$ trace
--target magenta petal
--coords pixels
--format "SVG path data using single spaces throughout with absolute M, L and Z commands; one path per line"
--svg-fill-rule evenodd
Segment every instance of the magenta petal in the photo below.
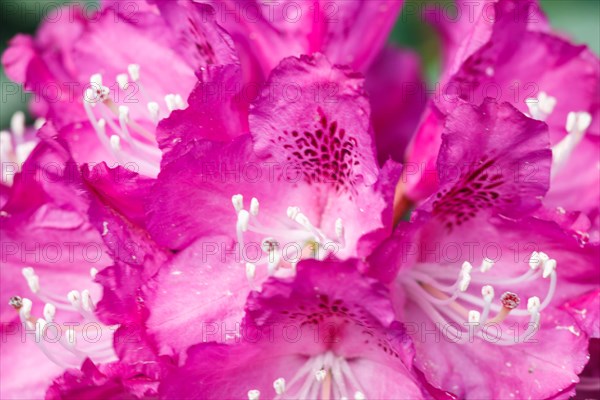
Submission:
M 151 362 L 128 363 L 116 362 L 108 364 L 96 365 L 89 359 L 83 363 L 81 370 L 69 369 L 62 376 L 55 380 L 46 393 L 46 400 L 71 399 L 133 399 L 155 397 L 157 394 L 157 390 L 160 377 L 165 374 L 169 366 L 169 362 L 166 358 Z
M 273 381 L 288 371 L 298 371 L 306 361 L 301 355 L 291 354 L 282 354 L 271 351 L 265 351 L 264 347 L 248 344 L 234 346 L 212 343 L 195 345 L 189 350 L 186 365 L 174 372 L 161 382 L 159 392 L 163 398 L 220 400 L 224 398 L 244 400 L 248 399 L 248 391 L 259 389 L 265 398 L 274 398 L 276 393 L 273 388 Z M 209 371 L 220 371 L 215 373 Z
M 378 159 L 381 166 L 389 157 L 398 162 L 403 162 L 407 146 L 413 135 L 426 105 L 425 83 L 420 72 L 420 63 L 417 55 L 409 51 L 388 47 L 381 51 L 366 75 L 366 88 L 369 94 L 372 110 L 372 117 Z
M 563 390 L 571 391 L 577 378 L 587 360 L 587 339 L 576 327 L 573 334 L 566 329 L 575 322 L 564 313 L 553 313 L 552 317 L 553 321 L 543 325 L 540 331 L 536 333 L 531 343 L 509 346 L 498 346 L 478 341 L 462 345 L 453 343 L 442 335 L 433 324 L 419 317 L 418 313 L 409 308 L 405 317 L 411 321 L 408 329 L 415 333 L 414 340 L 417 353 L 416 364 L 425 374 L 429 382 L 440 388 L 451 391 L 461 398 L 510 398 L 512 394 L 526 398 L 548 398 Z M 513 331 L 502 331 L 503 334 L 512 335 Z M 492 328 L 489 335 L 496 335 Z M 556 327 L 563 326 L 564 330 Z M 504 377 L 499 381 L 498 376 Z M 458 370 L 455 366 L 462 366 Z
M 152 240 L 144 229 L 136 225 L 109 206 L 95 199 L 90 208 L 90 220 L 102 233 L 102 239 L 108 248 L 109 253 L 115 264 L 98 273 L 95 280 L 102 285 L 104 289 L 102 299 L 98 304 L 98 314 L 104 322 L 109 324 L 126 323 L 142 323 L 147 316 L 147 310 L 141 298 L 142 288 L 148 281 L 169 258 L 170 254 L 159 246 Z
M 437 216 L 448 229 L 458 226 L 475 217 L 480 210 L 489 210 L 511 216 L 521 215 L 538 207 L 540 203 L 540 198 L 548 191 L 551 159 L 547 133 L 547 126 L 543 123 L 526 117 L 508 103 L 499 104 L 488 102 L 479 107 L 468 105 L 460 105 L 450 115 L 447 121 L 437 165 L 441 183 L 441 189 L 431 202 L 433 214 Z
M 189 144 L 184 142 L 181 146 L 190 146 L 183 151 L 177 149 L 172 151 L 186 153 L 164 167 L 152 192 L 152 198 L 148 210 L 148 229 L 158 243 L 174 249 L 182 249 L 203 235 L 235 235 L 236 216 L 230 198 L 246 187 L 260 186 L 260 180 L 269 175 L 260 173 L 263 178 L 250 182 L 241 178 L 244 165 L 254 159 L 249 138 L 247 134 L 228 145 L 206 141 L 191 140 Z M 205 223 L 206 215 L 212 215 L 211 225 Z M 256 192 L 256 188 L 251 191 Z M 197 207 L 201 204 L 202 208 Z
M 597 322 L 595 312 L 590 311 L 587 321 L 575 313 L 594 306 L 594 298 L 576 299 L 583 293 L 596 289 L 600 276 L 598 247 L 581 241 L 554 223 L 531 218 L 516 220 L 497 218 L 483 219 L 481 215 L 472 224 L 455 228 L 449 233 L 432 218 L 418 211 L 410 224 L 400 225 L 392 238 L 381 246 L 369 261 L 374 264 L 370 272 L 387 280 L 397 270 L 397 280 L 391 284 L 393 301 L 399 319 L 405 322 L 407 329 L 414 341 L 417 353 L 416 364 L 434 386 L 468 398 L 505 398 L 511 394 L 543 398 L 552 396 L 559 392 L 571 393 L 586 360 L 588 338 L 586 331 Z M 469 311 L 483 312 L 481 303 L 483 286 L 491 284 L 496 294 L 493 301 L 497 304 L 502 293 L 513 292 L 520 297 L 522 314 L 497 325 L 502 335 L 503 345 L 493 344 L 476 337 L 464 343 L 457 343 L 447 329 L 450 322 L 458 326 L 466 322 Z M 430 285 L 452 284 L 459 276 L 464 261 L 469 261 L 473 267 L 465 293 L 470 299 L 458 292 L 457 300 L 437 305 L 427 294 L 426 290 L 417 290 L 421 285 L 416 281 L 427 281 Z M 543 252 L 556 261 L 556 288 L 543 276 L 528 280 L 514 279 L 531 270 L 529 263 L 534 250 Z M 524 342 L 515 343 L 517 325 L 522 335 L 530 317 L 523 304 L 534 296 L 549 304 L 541 313 L 541 329 Z M 485 256 L 494 259 L 494 266 L 486 272 L 479 271 Z M 496 330 L 490 327 L 489 333 L 494 337 Z M 468 333 L 463 333 L 461 337 L 466 340 Z M 561 309 L 565 301 L 567 312 Z M 498 381 L 498 374 L 506 378 Z
M 131 221 L 143 227 L 145 216 L 144 204 L 150 192 L 154 180 L 142 176 L 120 166 L 112 169 L 107 166 L 106 163 L 101 163 L 91 168 L 87 164 L 83 168 L 82 174 L 85 182 L 89 187 L 97 196 L 100 202 L 109 204 L 113 208 Z
M 323 182 L 334 188 L 350 189 L 358 183 L 372 184 L 377 176 L 377 166 L 373 151 L 373 146 L 369 120 L 370 107 L 364 93 L 362 79 L 350 70 L 332 65 L 322 54 L 313 57 L 287 58 L 274 70 L 264 90 L 254 103 L 250 115 L 250 129 L 254 139 L 257 154 L 281 165 L 296 163 L 301 165 L 305 179 L 310 182 Z
M 147 324 L 150 333 L 155 336 L 164 352 L 184 353 L 189 346 L 202 341 L 225 341 L 226 337 L 225 331 L 235 332 L 243 315 L 244 304 L 252 286 L 247 280 L 244 264 L 235 259 L 231 241 L 224 237 L 207 237 L 191 245 L 176 255 L 171 262 L 165 265 L 148 285 L 145 295 L 145 303 L 149 311 L 149 318 Z M 263 280 L 265 276 L 257 276 L 257 282 Z
M 6 323 L 4 317 L 0 331 L 3 340 L 0 346 L 0 378 L 2 382 L 0 386 L 0 397 L 4 399 L 39 399 L 43 398 L 49 383 L 63 372 L 63 368 L 49 361 L 47 357 L 35 345 L 35 336 L 30 332 L 26 333 L 23 325 L 19 322 Z M 15 311 L 11 310 L 12 314 L 16 315 Z M 7 297 L 2 293 L 3 299 Z
M 597 339 L 600 338 L 600 289 L 597 289 L 576 298 L 566 303 L 564 307 L 573 317 L 578 323 L 580 328 L 586 332 L 589 336 Z
M 326 30 L 326 40 L 321 51 L 333 62 L 337 64 L 351 65 L 355 70 L 365 71 L 385 43 L 403 4 L 403 0 L 387 0 L 375 2 L 367 2 L 342 0 L 332 3 L 323 3 L 322 15 L 319 17 L 328 22 Z M 378 25 L 377 29 L 372 29 L 372 21 L 377 21 Z M 319 49 L 312 48 L 310 52 L 319 51 Z
M 575 211 L 582 211 L 590 214 L 598 210 L 600 202 L 600 177 L 597 170 L 588 167 L 597 163 L 600 158 L 600 136 L 592 135 L 590 131 L 577 146 L 562 169 L 553 177 L 550 189 L 544 200 L 544 204 L 550 207 L 559 207 L 564 210 Z
M 231 64 L 232 65 L 207 67 L 202 76 L 202 81 L 197 84 L 188 99 L 189 107 L 184 110 L 174 110 L 169 117 L 161 121 L 157 130 L 157 140 L 164 154 L 163 163 L 168 164 L 171 160 L 181 156 L 182 148 L 187 149 L 195 140 L 206 139 L 217 141 L 226 141 L 232 139 L 248 132 L 247 111 L 248 104 L 245 94 L 238 92 L 241 82 L 241 72 L 239 66 Z M 171 153 L 172 149 L 178 149 L 178 152 Z
M 10 40 L 8 49 L 2 53 L 2 64 L 7 75 L 13 81 L 22 83 L 25 82 L 27 74 L 27 67 L 31 61 L 35 56 L 35 50 L 33 40 L 30 36 L 21 34 L 19 34 Z
M 2 298 L 8 298 L 12 296 L 33 297 L 21 272 L 24 267 L 33 267 L 39 277 L 40 285 L 56 296 L 65 299 L 70 290 L 88 288 L 95 292 L 96 288 L 91 285 L 90 268 L 100 270 L 110 264 L 111 260 L 98 232 L 87 218 L 88 201 L 85 197 L 78 195 L 77 188 L 80 183 L 76 169 L 62 146 L 52 141 L 44 141 L 38 145 L 24 165 L 21 173 L 16 176 L 11 196 L 2 210 L 2 233 L 3 247 L 0 290 Z M 9 321 L 17 317 L 13 308 L 3 301 L 0 306 L 2 321 Z M 35 300 L 33 314 L 42 309 L 44 301 Z
M 237 64 L 238 60 L 234 45 L 229 35 L 219 24 L 219 19 L 215 16 L 215 11 L 211 6 L 187 0 L 172 1 L 168 0 L 152 0 L 148 2 L 155 2 L 160 10 L 161 15 L 168 25 L 170 36 L 176 51 L 197 73 L 199 69 L 212 65 L 218 65 Z
M 401 324 L 393 323 L 393 314 L 384 287 L 376 281 L 360 276 L 357 260 L 345 262 L 302 261 L 298 266 L 298 275 L 294 278 L 282 280 L 272 278 L 264 285 L 261 292 L 252 292 L 247 302 L 247 313 L 239 337 L 232 337 L 227 344 L 203 343 L 190 348 L 185 365 L 174 371 L 162 384 L 159 390 L 165 397 L 218 399 L 224 396 L 237 399 L 246 399 L 250 390 L 257 390 L 266 398 L 275 397 L 275 380 L 286 380 L 285 398 L 328 398 L 327 386 L 318 382 L 315 374 L 322 368 L 330 373 L 330 390 L 346 397 L 360 391 L 371 398 L 388 398 L 394 396 L 410 398 L 422 398 L 421 386 L 412 370 L 413 348 Z M 397 377 L 379 385 L 372 385 L 375 371 L 381 376 Z M 293 337 L 289 336 L 291 328 L 295 328 Z M 345 284 L 354 290 L 347 291 Z
M 383 46 L 403 3 L 401 0 L 386 0 L 375 2 L 364 2 L 356 0 L 338 0 L 327 2 L 280 2 L 268 4 L 255 0 L 247 1 L 237 1 L 211 0 L 219 18 L 218 20 L 231 35 L 235 43 L 241 59 L 247 70 L 254 70 L 254 77 L 266 76 L 284 58 L 301 54 L 323 53 L 335 64 L 348 65 L 357 70 L 365 71 Z M 370 29 L 374 20 L 378 21 L 378 29 Z

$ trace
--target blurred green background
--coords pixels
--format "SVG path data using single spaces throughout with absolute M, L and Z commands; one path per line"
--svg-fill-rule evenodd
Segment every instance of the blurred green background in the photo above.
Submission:
M 544 10 L 549 17 L 555 29 L 562 31 L 578 43 L 584 43 L 588 45 L 598 54 L 600 53 L 600 0 L 540 0 Z M 23 1 L 11 0 L 3 0 L 0 9 L 0 52 L 4 51 L 9 39 L 17 33 L 33 33 L 40 20 L 50 5 L 57 5 L 61 3 L 73 3 L 73 1 L 57 0 L 27 0 Z M 415 49 L 423 56 L 425 73 L 430 81 L 434 81 L 439 69 L 439 43 L 432 29 L 423 23 L 415 16 L 401 16 L 390 37 L 390 41 Z M 5 129 L 8 125 L 11 116 L 15 111 L 26 108 L 26 96 L 7 96 L 11 101 L 0 104 L 0 128 Z M 5 10 L 10 10 L 16 3 L 25 4 L 26 1 L 26 7 L 19 8 L 27 10 L 20 15 L 8 14 Z M 3 72 L 0 68 L 0 91 L 8 80 Z M 422 3 L 422 0 L 407 0 L 407 2 Z M 79 2 L 95 3 L 95 0 L 82 0 Z

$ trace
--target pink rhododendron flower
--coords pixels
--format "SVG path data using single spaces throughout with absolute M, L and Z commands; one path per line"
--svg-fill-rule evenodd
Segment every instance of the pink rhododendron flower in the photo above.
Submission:
M 160 126 L 159 133 L 164 129 L 184 135 L 164 157 L 166 162 L 155 186 L 149 217 L 149 229 L 159 244 L 182 251 L 157 276 L 155 293 L 148 302 L 151 310 L 148 327 L 172 348 L 181 350 L 194 343 L 203 327 L 193 320 L 234 322 L 242 316 L 245 301 L 250 290 L 258 288 L 267 276 L 293 277 L 298 260 L 305 258 L 323 259 L 333 254 L 341 258 L 366 256 L 377 240 L 361 242 L 361 236 L 373 232 L 383 235 L 391 230 L 391 199 L 394 183 L 399 175 L 399 168 L 390 162 L 381 170 L 377 167 L 369 126 L 369 106 L 362 89 L 362 80 L 349 70 L 331 65 L 323 55 L 290 59 L 284 60 L 271 76 L 264 93 L 252 104 L 249 125 L 252 135 L 244 134 L 228 145 L 197 139 L 211 135 L 212 125 L 205 122 L 212 116 L 194 112 L 198 123 L 194 131 L 181 129 L 179 124 L 187 124 L 188 114 L 200 107 L 192 102 L 190 109 L 176 112 Z M 335 83 L 340 90 L 330 102 L 315 102 L 312 96 L 302 96 L 291 108 L 282 92 L 276 91 L 287 81 L 295 81 L 304 94 L 311 87 L 323 87 Z M 172 303 L 186 304 L 190 292 L 209 300 L 205 306 L 190 310 L 185 307 L 173 309 Z M 188 333 L 174 341 L 173 333 L 188 325 Z M 213 224 L 205 225 L 206 212 L 214 216 Z M 195 204 L 204 204 L 203 208 L 190 212 Z M 222 257 L 224 250 L 230 253 L 229 257 Z M 168 324 L 163 321 L 166 315 L 170 315 Z M 179 155 L 174 161 L 171 153 Z
M 440 144 L 445 117 L 456 105 L 459 98 L 479 105 L 488 95 L 498 102 L 506 101 L 534 118 L 548 122 L 553 153 L 552 185 L 545 202 L 549 206 L 574 211 L 591 211 L 599 204 L 600 180 L 596 169 L 583 166 L 596 165 L 600 150 L 597 138 L 599 78 L 598 57 L 584 46 L 577 46 L 552 33 L 540 31 L 544 24 L 543 17 L 537 14 L 539 7 L 534 2 L 499 1 L 493 2 L 495 7 L 485 6 L 484 10 L 495 10 L 496 19 L 480 16 L 479 22 L 469 26 L 468 31 L 478 39 L 464 40 L 463 46 L 479 45 L 475 48 L 454 49 L 439 87 L 440 92 L 433 99 L 429 110 L 407 154 L 407 165 L 400 189 L 409 199 L 420 201 L 436 190 L 435 162 Z M 531 18 L 522 18 L 525 10 Z M 487 33 L 481 37 L 482 30 Z
M 392 397 L 421 398 L 425 389 L 412 367 L 413 351 L 411 343 L 402 327 L 393 321 L 392 309 L 381 283 L 359 275 L 355 259 L 343 263 L 307 261 L 300 262 L 296 277 L 283 280 L 273 278 L 264 284 L 261 293 L 253 292 L 249 298 L 240 338 L 232 340 L 230 344 L 203 343 L 189 349 L 186 364 L 173 372 L 161 383 L 160 394 L 167 398 L 202 398 L 206 399 L 237 398 L 388 398 Z
M 560 392 L 571 394 L 586 361 L 588 338 L 596 334 L 588 326 L 598 323 L 594 300 L 597 294 L 569 305 L 585 316 L 562 309 L 565 302 L 596 288 L 600 273 L 597 264 L 600 248 L 565 232 L 558 224 L 530 217 L 548 188 L 552 152 L 549 148 L 547 126 L 543 123 L 527 117 L 508 104 L 485 103 L 478 108 L 468 104 L 459 105 L 448 117 L 438 160 L 440 190 L 415 211 L 409 224 L 401 224 L 393 237 L 370 258 L 375 275 L 390 281 L 393 299 L 400 321 L 410 321 L 408 330 L 415 344 L 417 365 L 433 385 L 466 398 L 549 397 Z M 469 368 L 455 369 L 446 366 L 457 363 L 464 365 L 478 365 L 478 374 Z M 504 380 L 496 380 L 497 375 L 511 377 Z
M 59 13 L 59 20 L 46 21 L 35 39 L 21 35 L 11 40 L 11 47 L 3 54 L 3 62 L 10 77 L 36 93 L 36 101 L 46 105 L 43 115 L 49 118 L 61 129 L 61 136 L 68 142 L 75 160 L 80 163 L 89 162 L 127 165 L 148 176 L 157 176 L 161 154 L 156 145 L 155 125 L 173 110 L 186 107 L 186 98 L 196 82 L 195 73 L 208 64 L 237 63 L 230 38 L 208 16 L 211 8 L 183 1 L 170 3 L 167 16 L 160 16 L 153 8 L 143 8 L 131 15 L 122 7 L 102 9 L 91 21 L 84 18 L 83 11 L 75 14 L 76 20 L 71 22 L 72 11 Z M 179 14 L 185 15 L 175 28 L 169 21 Z M 58 87 L 58 96 L 45 89 L 49 84 Z

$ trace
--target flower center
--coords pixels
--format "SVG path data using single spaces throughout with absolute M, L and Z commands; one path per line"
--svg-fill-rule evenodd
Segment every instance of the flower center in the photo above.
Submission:
M 243 255 L 247 243 L 245 238 L 250 232 L 263 238 L 261 242 L 261 254 L 259 259 L 246 263 L 246 273 L 250 282 L 254 279 L 257 265 L 266 265 L 269 275 L 281 277 L 295 274 L 295 266 L 301 259 L 312 258 L 321 260 L 345 246 L 345 238 L 343 222 L 339 217 L 335 223 L 335 229 L 336 239 L 331 239 L 318 227 L 314 225 L 306 215 L 302 213 L 299 207 L 292 206 L 288 207 L 286 217 L 270 219 L 270 224 L 261 223 L 259 216 L 259 201 L 255 198 L 251 199 L 249 210 L 244 209 L 242 194 L 232 195 L 232 201 L 237 217 L 236 228 L 237 240 Z
M 564 166 L 577 146 L 581 141 L 591 123 L 591 115 L 586 112 L 570 112 L 567 117 L 565 128 L 567 135 L 559 142 L 552 147 L 553 161 L 551 172 L 553 178 Z M 542 121 L 546 121 L 553 111 L 556 105 L 556 99 L 544 92 L 540 92 L 537 98 L 530 98 L 525 101 L 532 118 Z
M 113 326 L 107 327 L 98 320 L 94 314 L 95 306 L 88 290 L 79 291 L 75 290 L 69 292 L 65 300 L 40 285 L 39 278 L 32 267 L 23 268 L 22 272 L 32 292 L 41 300 L 46 302 L 43 312 L 43 318 L 31 315 L 33 303 L 30 299 L 17 296 L 12 297 L 8 303 L 19 313 L 20 319 L 27 331 L 34 333 L 35 337 L 34 341 L 37 346 L 51 361 L 64 368 L 78 368 L 86 358 L 91 358 L 95 362 L 110 362 L 117 359 L 112 345 L 113 333 L 119 326 Z M 76 321 L 69 321 L 61 323 L 54 322 L 57 309 L 75 312 L 82 316 Z M 91 272 L 92 277 L 98 272 L 93 268 Z
M 154 132 L 150 131 L 148 127 L 154 128 L 159 123 L 161 109 L 158 103 L 149 97 L 148 93 L 140 79 L 140 67 L 136 64 L 129 64 L 128 69 L 128 74 L 120 74 L 115 78 L 122 93 L 116 99 L 123 98 L 122 105 L 117 104 L 110 96 L 110 89 L 103 85 L 103 79 L 101 74 L 93 74 L 90 79 L 90 86 L 83 95 L 83 103 L 87 116 L 103 146 L 115 157 L 119 164 L 134 163 L 144 175 L 156 176 L 159 170 L 161 153 L 156 144 Z M 180 94 L 167 94 L 164 99 L 168 113 L 176 109 L 184 109 L 186 105 Z M 147 112 L 130 118 L 130 109 L 125 103 L 141 103 L 146 102 Z M 137 93 L 141 93 L 141 99 L 134 97 Z M 98 111 L 100 118 L 95 115 L 94 109 Z
M 365 399 L 364 391 L 355 376 L 349 364 L 344 357 L 336 356 L 332 351 L 309 357 L 304 364 L 288 382 L 283 378 L 276 379 L 272 384 L 276 394 L 275 399 L 291 398 L 298 399 L 319 399 L 323 400 L 336 399 L 350 399 L 361 400 Z M 248 392 L 248 400 L 259 400 L 261 395 L 258 390 L 254 389 Z
M 495 265 L 492 260 L 484 259 L 479 269 L 475 271 L 470 262 L 464 261 L 457 276 L 451 268 L 443 268 L 437 264 L 419 264 L 402 275 L 400 280 L 409 296 L 450 340 L 459 343 L 465 343 L 476 337 L 498 345 L 512 345 L 524 342 L 532 337 L 539 327 L 541 311 L 548 306 L 555 292 L 557 280 L 556 269 L 556 261 L 542 252 L 533 252 L 530 259 L 529 270 L 517 277 L 492 276 L 487 272 Z M 525 286 L 540 278 L 550 280 L 549 287 L 543 302 L 537 296 L 529 297 L 526 310 L 518 308 L 521 302 L 518 294 L 506 290 L 500 297 L 499 302 L 494 302 L 495 292 L 493 285 L 504 287 Z M 525 332 L 514 337 L 503 335 L 499 337 L 491 336 L 482 331 L 490 324 L 508 323 L 508 316 L 516 318 L 529 318 Z M 469 288 L 478 285 L 481 289 L 481 298 L 470 293 Z

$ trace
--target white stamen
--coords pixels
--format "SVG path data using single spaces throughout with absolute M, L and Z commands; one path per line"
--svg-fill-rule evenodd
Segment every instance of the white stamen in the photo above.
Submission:
M 120 122 L 121 120 L 126 123 L 129 122 L 129 107 L 122 105 L 118 107 L 119 113 L 119 118 Z
M 119 151 L 121 150 L 120 141 L 120 137 L 116 135 L 111 135 L 110 138 L 110 142 L 111 148 L 115 151 Z
M 490 259 L 486 258 L 484 258 L 481 265 L 480 270 L 480 271 L 484 273 L 490 270 L 494 265 L 494 261 Z
M 156 102 L 150 101 L 152 102 L 148 102 L 147 107 L 152 119 L 155 124 L 157 124 L 159 120 L 159 114 L 160 110 L 159 106 Z
M 260 391 L 255 389 L 253 390 L 248 391 L 248 400 L 260 400 Z
M 116 79 L 117 83 L 120 88 L 120 89 L 124 90 L 127 88 L 128 82 L 128 75 L 124 73 L 116 75 Z
M 461 273 L 471 274 L 473 267 L 471 263 L 467 261 L 464 261 L 461 267 Z
M 239 194 L 235 194 L 237 195 L 232 196 L 232 203 L 236 211 L 236 213 L 239 213 L 243 208 L 243 195 Z
M 579 112 L 578 115 L 577 123 L 577 127 L 578 131 L 582 132 L 587 130 L 591 124 L 592 118 L 590 114 L 586 112 Z
M 92 267 L 91 269 L 90 267 L 90 275 L 92 279 L 95 279 L 96 275 L 97 275 L 98 271 L 96 268 Z
M 66 333 L 67 344 L 71 346 L 75 346 L 77 341 L 76 338 L 74 330 L 70 329 L 68 329 L 67 328 Z
M 82 307 L 84 311 L 94 311 L 95 307 L 88 289 L 86 289 L 81 292 L 81 301 Z
M 343 223 L 343 221 L 341 218 L 337 218 L 335 222 L 335 229 L 336 237 L 341 241 L 343 241 L 345 235 L 345 231 Z
M 45 124 L 46 120 L 46 119 L 42 117 L 38 117 L 34 122 L 34 127 L 37 131 L 38 130 Z
M 465 272 L 466 273 L 463 273 L 460 279 L 459 285 L 459 289 L 461 292 L 465 292 L 468 288 L 471 280 L 471 276 L 470 274 Z
M 94 108 L 96 104 L 98 99 L 97 100 L 97 96 L 96 92 L 91 88 L 88 88 L 84 93 L 84 102 L 92 106 Z
M 35 141 L 29 141 L 24 143 L 17 145 L 16 150 L 16 157 L 19 163 L 24 163 L 27 158 L 29 155 L 33 150 L 37 144 Z
M 543 278 L 547 278 L 555 271 L 557 264 L 556 260 L 552 259 L 548 259 L 550 260 L 545 261 L 543 267 L 543 275 L 542 273 Z
M 249 219 L 250 217 L 248 211 L 244 210 L 240 210 L 238 214 L 237 226 L 240 231 L 241 229 L 241 232 L 246 232 L 248 229 L 249 223 Z
M 282 395 L 285 391 L 285 385 L 286 383 L 284 378 L 278 378 L 273 382 L 273 386 L 275 391 L 278 395 Z
M 550 115 L 553 111 L 556 105 L 556 98 L 552 96 L 548 96 L 545 92 L 541 92 L 538 97 L 540 101 L 539 107 L 546 115 Z
M 256 265 L 252 263 L 248 262 L 246 264 L 246 276 L 249 282 L 252 282 L 254 279 L 256 275 Z
M 267 267 L 269 276 L 273 276 L 277 270 L 279 266 L 279 264 L 281 260 L 281 256 L 279 252 L 277 251 L 271 251 L 269 255 L 269 261 Z
M 21 111 L 17 111 L 12 115 L 10 123 L 11 130 L 14 135 L 19 138 L 23 138 L 25 131 L 25 114 Z
M 296 222 L 305 228 L 309 229 L 311 225 L 311 224 L 307 216 L 300 212 L 296 213 L 293 219 Z
M 544 92 L 540 92 L 537 98 L 529 98 L 525 100 L 527 106 L 531 117 L 537 120 L 545 121 L 548 117 L 553 111 L 556 105 L 556 98 L 548 95 Z
M 568 133 L 563 139 L 552 147 L 553 161 L 551 173 L 553 177 L 560 171 L 574 150 L 581 141 L 590 125 L 592 118 L 590 114 L 586 112 L 570 112 L 567 117 L 565 128 Z
M 168 111 L 170 112 L 178 108 L 175 102 L 175 95 L 173 94 L 166 94 L 164 98 Z
M 481 316 L 480 312 L 479 312 L 475 310 L 470 310 L 468 314 L 468 321 L 471 323 L 480 323 Z
M 318 382 L 321 382 L 325 380 L 327 373 L 324 369 L 320 369 L 315 373 L 315 377 Z
M 541 307 L 540 299 L 536 296 L 532 296 L 534 297 L 529 298 L 527 303 L 527 307 L 528 311 L 532 314 L 537 313 L 540 309 L 540 305 Z
M 45 319 L 49 322 L 53 322 L 56 312 L 56 308 L 53 304 L 49 303 L 46 303 L 43 310 L 43 314 Z
M 180 94 L 176 94 L 175 97 L 175 103 L 178 109 L 185 109 L 185 103 L 181 95 Z
M 26 267 L 22 269 L 22 273 L 25 278 L 30 289 L 33 293 L 35 293 L 39 292 L 40 286 L 39 282 L 39 278 L 35 273 L 34 269 L 30 267 Z
M 482 287 L 482 291 L 481 292 L 485 302 L 491 302 L 493 299 L 495 294 L 494 292 L 494 288 L 490 285 L 486 285 Z
M 258 201 L 254 196 L 251 200 L 250 208 L 250 212 L 253 216 L 257 216 L 259 212 L 259 203 Z
M 75 309 L 79 309 L 80 305 L 80 301 L 81 297 L 79 292 L 77 290 L 73 290 L 68 293 L 67 298 L 68 300 Z
M 291 206 L 287 208 L 287 215 L 289 219 L 295 220 L 296 216 L 300 213 L 300 211 L 299 207 L 293 207 Z
M 32 304 L 31 300 L 27 298 L 23 298 L 22 301 L 22 305 L 20 309 L 19 310 L 20 317 L 23 322 L 27 320 L 31 317 Z
M 465 292 L 467 290 L 471 280 L 471 276 L 470 274 L 473 268 L 471 263 L 467 261 L 465 261 L 462 266 L 461 269 L 459 281 L 459 289 L 461 292 Z
M 358 391 L 354 393 L 354 400 L 366 400 L 366 398 L 364 394 L 362 392 Z
M 100 118 L 97 123 L 98 129 L 99 129 L 99 133 L 104 136 L 106 135 L 106 120 L 102 118 Z
M 137 64 L 129 64 L 127 68 L 131 81 L 136 82 L 139 80 L 140 76 L 140 66 Z
M 101 87 L 103 82 L 102 79 L 102 75 L 98 73 L 94 74 L 90 77 L 90 83 L 92 86 L 96 86 Z
M 0 131 L 0 149 L 2 152 L 3 157 L 6 154 L 10 154 L 14 152 L 14 150 L 12 142 L 11 135 L 8 131 L 4 130 Z
M 532 252 L 529 262 L 529 265 L 532 270 L 539 268 L 542 263 L 539 253 L 537 251 L 533 251 L 535 252 Z

